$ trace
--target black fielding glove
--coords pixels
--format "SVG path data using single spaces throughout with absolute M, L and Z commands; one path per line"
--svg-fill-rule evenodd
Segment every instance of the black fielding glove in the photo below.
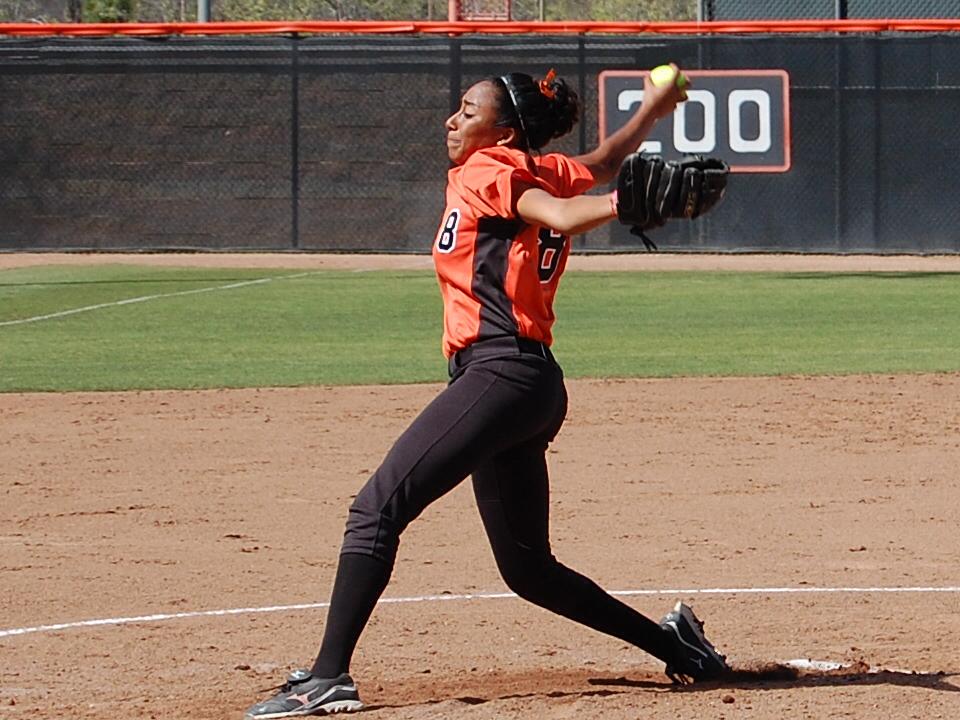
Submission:
M 646 231 L 661 227 L 671 218 L 693 219 L 715 207 L 723 199 L 730 167 L 722 160 L 695 155 L 686 156 L 678 161 L 665 161 L 660 156 L 632 152 L 622 163 L 617 179 L 616 213 L 620 223 L 631 226 L 631 232 L 641 237 L 648 249 L 656 249 L 655 245 L 646 235 Z

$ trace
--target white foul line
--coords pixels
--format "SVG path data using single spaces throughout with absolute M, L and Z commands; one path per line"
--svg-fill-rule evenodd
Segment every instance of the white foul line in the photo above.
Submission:
M 0 321 L 0 327 L 18 325 L 63 317 L 95 310 L 144 302 L 152 300 L 225 290 L 266 283 L 278 280 L 301 277 L 313 274 L 321 271 L 306 272 L 279 276 L 274 276 L 216 286 L 167 293 L 142 296 L 65 310 L 53 313 L 14 320 Z
M 322 609 L 330 606 L 328 602 L 197 611 L 88 620 L 0 630 L 0 638 L 79 628 L 158 622 L 179 619 L 282 612 Z M 670 589 L 653 590 L 646 589 L 610 591 L 610 595 L 621 596 L 682 595 L 795 594 L 859 593 L 864 594 L 889 593 L 960 593 L 960 586 L 950 587 L 816 587 Z M 377 603 L 383 605 L 392 604 L 501 599 L 517 598 L 515 593 L 497 593 L 455 594 L 450 593 L 396 598 L 381 598 Z

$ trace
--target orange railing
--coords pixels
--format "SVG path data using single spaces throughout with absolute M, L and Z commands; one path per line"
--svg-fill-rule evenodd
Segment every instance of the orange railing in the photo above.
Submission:
M 547 22 L 476 21 L 449 22 L 429 21 L 392 22 L 368 21 L 305 21 L 170 23 L 0 23 L 0 35 L 15 36 L 107 36 L 214 35 L 315 34 L 433 34 L 454 35 L 478 33 L 485 34 L 572 34 L 595 33 L 618 34 L 678 34 L 689 35 L 706 34 L 845 33 L 909 32 L 942 33 L 960 32 L 960 19 L 876 19 L 868 20 L 715 21 L 711 22 L 618 22 L 567 21 Z

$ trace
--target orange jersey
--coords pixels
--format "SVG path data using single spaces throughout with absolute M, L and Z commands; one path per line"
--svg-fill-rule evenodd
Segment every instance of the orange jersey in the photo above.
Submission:
M 444 216 L 432 252 L 444 305 L 443 353 L 448 357 L 477 340 L 506 335 L 521 336 L 551 344 L 555 294 L 570 251 L 570 239 L 547 228 L 525 224 L 513 211 L 519 192 L 534 185 L 559 198 L 582 194 L 596 183 L 588 168 L 570 157 L 555 153 L 534 157 L 512 148 L 494 147 L 477 151 L 462 165 L 449 170 Z

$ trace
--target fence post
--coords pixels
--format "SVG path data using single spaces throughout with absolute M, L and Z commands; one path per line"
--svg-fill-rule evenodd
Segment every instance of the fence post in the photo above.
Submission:
M 583 32 L 578 35 L 578 53 L 577 57 L 578 71 L 578 81 L 581 98 L 585 97 L 587 89 L 585 38 Z M 587 152 L 586 123 L 582 121 L 578 123 L 579 129 L 579 153 L 583 154 Z
M 299 36 L 296 32 L 291 35 L 291 133 L 290 141 L 291 147 L 291 244 L 293 249 L 299 249 L 299 198 L 300 192 L 299 149 Z
M 462 69 L 461 64 L 461 40 L 457 37 L 450 37 L 449 44 L 449 110 L 451 114 L 456 113 L 460 106 L 461 98 Z
M 839 37 L 833 39 L 834 47 L 833 100 L 834 122 L 833 132 L 834 154 L 834 239 L 834 249 L 845 250 L 846 208 L 845 177 L 849 167 L 846 156 L 844 140 L 845 118 L 845 105 L 843 88 L 845 84 L 845 60 L 843 40 Z

